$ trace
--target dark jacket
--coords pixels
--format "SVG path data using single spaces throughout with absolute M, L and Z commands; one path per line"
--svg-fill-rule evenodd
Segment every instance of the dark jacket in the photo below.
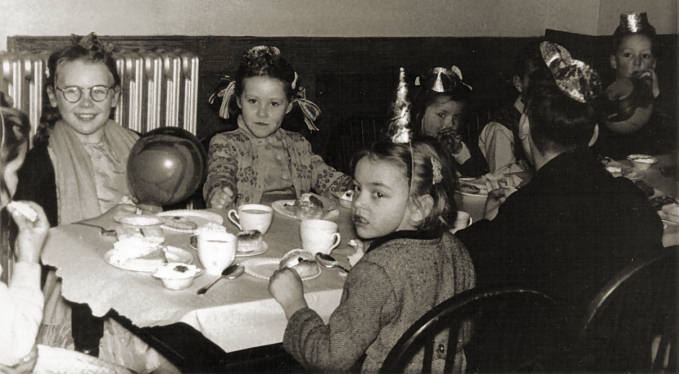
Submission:
M 509 197 L 501 207 L 495 220 L 479 222 L 456 234 L 468 249 L 475 265 L 479 285 L 516 284 L 540 290 L 560 300 L 579 307 L 588 302 L 606 281 L 641 253 L 660 247 L 663 229 L 661 221 L 643 193 L 629 181 L 623 178 L 612 178 L 589 150 L 579 149 L 558 156 L 542 167 L 528 184 Z

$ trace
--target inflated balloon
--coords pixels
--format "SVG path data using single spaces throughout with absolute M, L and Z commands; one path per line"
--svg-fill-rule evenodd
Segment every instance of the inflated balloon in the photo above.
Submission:
M 206 151 L 197 138 L 188 131 L 175 127 L 164 127 L 148 132 L 140 137 L 131 150 L 127 165 L 128 181 L 130 191 L 138 203 L 161 205 L 170 205 L 184 201 L 194 193 L 204 180 L 206 172 Z

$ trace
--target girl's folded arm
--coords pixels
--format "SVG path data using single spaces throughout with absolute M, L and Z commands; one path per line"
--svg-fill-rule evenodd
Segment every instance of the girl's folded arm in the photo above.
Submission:
M 316 312 L 308 308 L 297 311 L 289 320 L 283 343 L 286 350 L 305 367 L 324 370 L 341 371 L 350 369 L 375 340 L 385 322 L 394 316 L 384 314 L 386 304 L 395 297 L 389 278 L 382 268 L 374 264 L 364 261 L 353 268 L 347 279 L 348 287 L 345 288 L 341 303 L 330 317 L 329 324 L 325 324 Z
M 208 171 L 206 180 L 203 189 L 203 194 L 206 202 L 210 200 L 213 194 L 218 190 L 224 187 L 229 187 L 234 194 L 237 194 L 238 151 L 237 147 L 227 138 L 220 134 L 216 134 L 210 143 L 207 169 Z
M 341 194 L 351 188 L 353 179 L 349 176 L 341 172 L 326 164 L 320 155 L 312 155 L 312 187 L 317 193 L 322 194 L 328 192 L 337 194 Z

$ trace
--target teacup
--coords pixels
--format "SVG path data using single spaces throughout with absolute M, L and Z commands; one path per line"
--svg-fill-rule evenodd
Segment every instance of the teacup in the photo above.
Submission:
M 472 223 L 472 218 L 469 213 L 459 210 L 457 212 L 457 216 L 455 221 L 453 229 L 453 233 L 454 233 L 467 227 L 471 225 Z
M 338 231 L 338 224 L 330 220 L 315 219 L 310 219 L 306 220 L 302 220 L 300 224 L 300 234 L 302 242 L 302 247 L 304 250 L 314 254 L 320 252 L 326 254 L 330 254 L 330 252 L 340 244 L 341 237 Z
M 273 211 L 270 206 L 259 204 L 245 204 L 238 207 L 237 211 L 233 209 L 229 210 L 227 215 L 230 221 L 242 231 L 257 230 L 264 234 L 267 232 L 271 224 L 273 216 Z
M 235 235 L 226 232 L 212 231 L 204 231 L 199 233 L 197 241 L 198 254 L 201 262 L 207 273 L 211 275 L 220 275 L 223 269 L 230 265 L 234 260 L 237 248 L 237 239 Z

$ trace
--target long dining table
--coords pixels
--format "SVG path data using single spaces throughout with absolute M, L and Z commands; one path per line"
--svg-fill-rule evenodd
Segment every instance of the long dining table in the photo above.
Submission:
M 287 322 L 282 309 L 268 292 L 268 281 L 251 276 L 247 272 L 234 280 L 221 280 L 204 295 L 198 295 L 196 291 L 217 278 L 204 273 L 196 278 L 191 287 L 181 290 L 169 290 L 149 273 L 122 270 L 107 263 L 103 255 L 113 247 L 115 240 L 102 236 L 98 228 L 76 224 L 71 224 L 51 228 L 42 257 L 43 263 L 55 268 L 62 281 L 62 295 L 68 301 L 89 305 L 93 315 L 98 317 L 114 315 L 135 329 L 151 331 L 160 326 L 188 325 L 226 353 L 281 343 Z M 326 320 L 339 303 L 345 276 L 337 269 L 322 268 L 320 277 L 304 281 L 304 293 L 308 304 Z M 264 239 L 268 246 L 267 252 L 251 257 L 237 257 L 236 261 L 247 264 L 248 259 L 257 257 L 280 258 L 289 250 L 302 247 L 299 232 L 299 220 L 275 212 L 272 224 Z M 354 237 L 348 208 L 338 207 L 339 214 L 333 218 L 338 224 L 341 242 L 332 254 L 347 266 L 347 256 L 355 250 L 346 243 Z M 182 233 L 164 229 L 165 243 L 192 252 L 194 264 L 201 266 L 197 251 L 190 244 L 191 233 Z M 111 219 L 91 222 L 109 229 L 119 228 L 120 224 Z M 230 233 L 237 233 L 237 228 L 226 219 L 222 222 Z M 226 211 L 217 211 L 222 217 L 226 218 Z

